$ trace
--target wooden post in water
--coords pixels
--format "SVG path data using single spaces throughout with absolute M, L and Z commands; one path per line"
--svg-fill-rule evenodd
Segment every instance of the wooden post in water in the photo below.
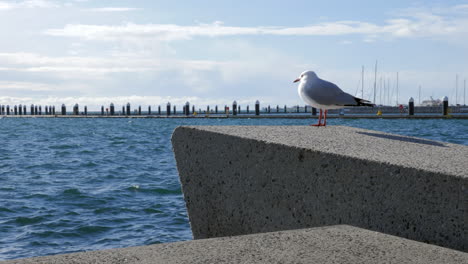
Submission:
M 176 105 L 174 105 L 173 108 L 173 114 L 176 115 L 177 114 L 176 109 Z
M 187 101 L 185 105 L 184 112 L 185 115 L 188 116 L 189 116 L 190 112 L 190 103 Z
M 104 107 L 102 104 L 101 109 L 101 115 L 104 116 L 105 115 L 104 111 Z
M 448 115 L 448 98 L 446 95 L 443 99 L 443 115 L 446 116 Z
M 260 103 L 258 99 L 255 104 L 255 115 L 260 115 Z
M 239 104 L 238 107 L 237 113 L 240 114 L 241 114 L 241 107 Z
M 38 107 L 39 106 L 35 105 L 34 110 L 34 115 L 38 115 Z
M 129 102 L 128 102 L 126 106 L 126 115 L 129 116 L 131 115 L 131 106 Z
M 166 111 L 166 115 L 169 116 L 171 115 L 171 105 L 169 101 L 167 104 Z
M 276 110 L 276 111 L 278 114 L 280 110 L 279 105 L 277 105 Z
M 10 115 L 10 107 L 8 104 L 6 108 L 7 115 Z
M 55 106 L 52 106 L 52 114 L 55 115 L 56 114 L 55 110 Z
M 113 103 L 111 103 L 110 106 L 110 115 L 114 115 L 115 113 L 115 107 Z
M 22 115 L 22 106 L 20 103 L 19 108 L 19 115 Z
M 62 104 L 61 109 L 61 115 L 66 115 L 66 108 L 65 104 Z
M 284 105 L 284 113 L 287 113 L 287 105 Z
M 14 108 L 14 115 L 17 115 L 18 114 L 17 105 L 15 105 Z
M 77 104 L 75 104 L 73 108 L 73 115 L 79 115 L 79 105 Z
M 125 115 L 126 111 L 125 109 L 125 105 L 122 106 L 122 111 L 121 115 Z
M 250 113 L 249 108 L 249 104 L 248 106 L 247 104 L 246 109 L 247 114 L 249 114 Z
M 232 108 L 232 113 L 233 115 L 237 115 L 237 102 L 235 101 L 233 101 Z
M 139 105 L 138 110 L 138 115 L 141 115 L 141 105 Z
M 218 114 L 218 107 L 219 106 L 215 105 L 215 114 Z
M 88 113 L 87 110 L 87 106 L 84 106 L 84 115 L 88 116 L 87 115 Z
M 192 116 L 195 112 L 195 105 L 193 105 L 192 108 Z
M 409 105 L 409 113 L 407 113 L 411 116 L 414 115 L 414 99 L 411 97 L 409 100 L 408 107 Z
M 271 109 L 270 105 L 268 105 L 267 110 L 268 113 L 271 113 Z
M 42 107 L 40 104 L 39 109 L 39 115 L 42 115 Z
M 148 115 L 151 115 L 151 107 L 149 104 L 148 109 Z
M 30 109 L 30 115 L 34 115 L 34 106 L 35 105 L 31 104 Z
M 160 117 L 161 113 L 161 107 L 162 106 L 158 105 L 158 114 Z

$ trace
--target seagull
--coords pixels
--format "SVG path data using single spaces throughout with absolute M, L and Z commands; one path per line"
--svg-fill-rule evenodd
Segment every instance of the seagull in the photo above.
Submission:
M 300 77 L 293 81 L 294 83 L 299 82 L 298 89 L 299 95 L 303 101 L 315 108 L 320 109 L 318 123 L 311 126 L 326 126 L 327 109 L 338 109 L 350 106 L 375 106 L 369 101 L 355 97 L 347 93 L 346 93 L 333 83 L 320 79 L 314 71 L 306 71 L 301 73 Z M 321 121 L 323 116 L 323 122 Z

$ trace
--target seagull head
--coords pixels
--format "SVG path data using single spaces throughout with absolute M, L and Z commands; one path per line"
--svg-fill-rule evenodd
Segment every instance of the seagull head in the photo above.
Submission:
M 317 76 L 315 72 L 313 71 L 305 71 L 301 73 L 300 77 L 295 80 L 294 79 L 294 83 L 300 81 L 305 81 L 310 78 L 310 79 L 317 78 Z

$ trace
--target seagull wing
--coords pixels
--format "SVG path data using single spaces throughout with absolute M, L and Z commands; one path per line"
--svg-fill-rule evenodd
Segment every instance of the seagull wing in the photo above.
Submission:
M 351 95 L 343 91 L 336 85 L 330 82 L 318 78 L 311 82 L 310 86 L 305 89 L 305 93 L 316 102 L 322 105 L 348 106 L 355 105 L 359 105 L 355 98 Z

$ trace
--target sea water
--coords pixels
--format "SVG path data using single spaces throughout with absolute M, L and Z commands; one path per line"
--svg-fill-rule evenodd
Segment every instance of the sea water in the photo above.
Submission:
M 0 260 L 80 251 L 133 246 L 192 239 L 170 140 L 173 130 L 179 125 L 308 125 L 316 120 L 292 119 L 135 119 L 19 118 L 2 118 L 0 122 Z M 329 119 L 329 125 L 345 125 L 460 144 L 468 145 L 468 120 L 378 119 Z

